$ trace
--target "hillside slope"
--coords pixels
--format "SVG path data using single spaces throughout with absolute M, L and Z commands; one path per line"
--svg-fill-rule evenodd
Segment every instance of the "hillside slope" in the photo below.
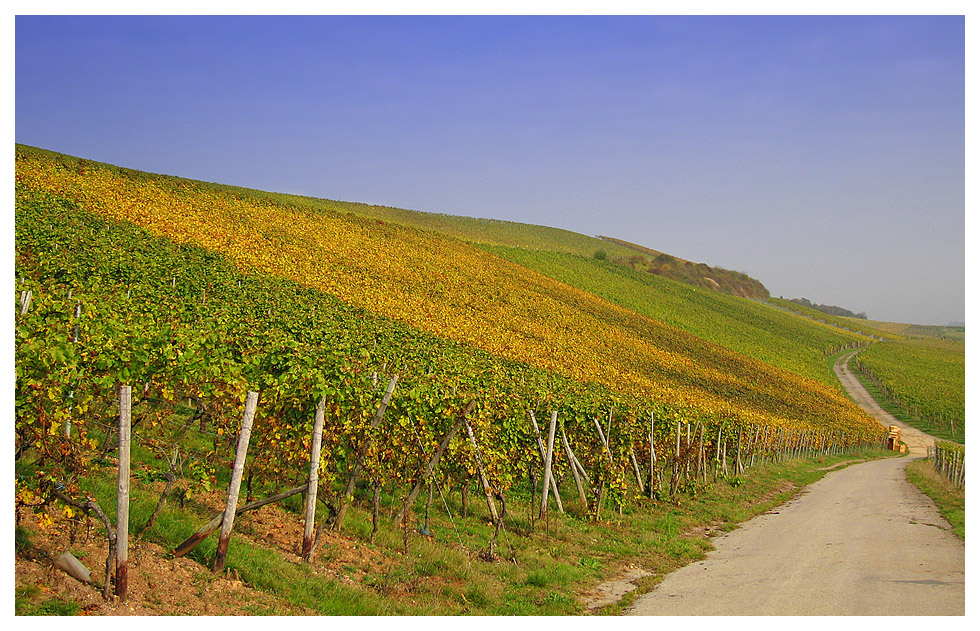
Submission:
M 655 320 L 663 322 L 750 357 L 833 386 L 838 382 L 826 368 L 825 355 L 847 344 L 867 342 L 869 338 L 826 324 L 812 321 L 768 306 L 755 301 L 697 288 L 690 285 L 624 268 L 609 262 L 568 254 L 495 246 L 483 246 L 488 250 L 514 262 L 575 287 L 582 289 Z
M 674 405 L 700 415 L 719 415 L 748 422 L 870 428 L 869 419 L 831 387 L 757 361 L 554 280 L 455 239 L 427 231 L 333 211 L 300 208 L 273 201 L 258 201 L 180 180 L 114 168 L 18 146 L 16 180 L 26 190 L 49 193 L 110 219 L 127 221 L 179 243 L 191 243 L 231 258 L 240 267 L 286 278 L 416 328 L 580 381 L 597 383 L 619 393 Z
M 741 273 L 686 260 L 622 240 L 604 236 L 593 237 L 560 228 L 487 218 L 477 218 L 419 211 L 354 202 L 340 201 L 281 193 L 272 193 L 227 185 L 180 180 L 259 202 L 281 204 L 314 212 L 340 212 L 433 231 L 480 245 L 498 245 L 573 254 L 610 261 L 622 267 L 682 282 L 714 291 L 745 297 L 764 298 L 770 295 L 760 281 Z

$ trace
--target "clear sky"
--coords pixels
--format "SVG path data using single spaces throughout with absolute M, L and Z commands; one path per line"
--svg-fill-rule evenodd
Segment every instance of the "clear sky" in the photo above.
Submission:
M 17 17 L 15 24 L 15 141 L 122 166 L 249 187 L 445 213 L 514 220 L 618 237 L 681 257 L 746 272 L 762 281 L 773 294 L 835 304 L 883 320 L 936 324 L 965 320 L 964 17 L 730 17 Z

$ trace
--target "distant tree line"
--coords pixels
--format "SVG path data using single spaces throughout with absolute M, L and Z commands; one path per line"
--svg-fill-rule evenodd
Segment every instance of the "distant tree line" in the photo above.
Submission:
M 828 314 L 836 316 L 849 317 L 853 317 L 863 319 L 868 319 L 865 312 L 856 313 L 844 308 L 838 306 L 819 304 L 815 304 L 805 298 L 790 299 L 790 301 L 799 305 L 809 307 Z

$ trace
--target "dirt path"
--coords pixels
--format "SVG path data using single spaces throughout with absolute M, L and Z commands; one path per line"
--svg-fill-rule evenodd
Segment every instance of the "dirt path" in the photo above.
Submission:
M 715 548 L 705 560 L 685 567 L 667 576 L 656 590 L 637 599 L 630 615 L 965 615 L 965 558 L 963 542 L 954 536 L 932 501 L 905 480 L 906 458 L 891 458 L 864 463 L 831 473 L 784 506 L 752 520 L 714 541 Z M 926 435 L 910 428 L 902 432 L 913 456 L 925 454 Z M 838 373 L 846 388 L 860 401 L 868 395 L 842 364 Z M 884 425 L 897 423 L 889 415 L 869 404 L 868 408 Z
M 926 448 L 934 443 L 934 438 L 898 420 L 882 409 L 875 399 L 870 395 L 857 378 L 848 368 L 847 363 L 859 350 L 840 357 L 835 363 L 834 368 L 837 377 L 848 393 L 857 403 L 862 408 L 877 419 L 883 426 L 896 425 L 902 428 L 901 438 L 909 447 L 909 454 L 914 457 L 923 457 L 927 455 Z

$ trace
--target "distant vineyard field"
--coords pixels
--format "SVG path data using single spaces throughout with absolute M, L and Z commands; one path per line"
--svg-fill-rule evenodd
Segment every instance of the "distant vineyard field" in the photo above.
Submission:
M 831 315 L 810 307 L 793 302 L 789 300 L 775 298 L 771 298 L 767 301 L 785 310 L 794 312 L 816 321 L 866 336 L 875 336 L 886 339 L 900 339 L 900 336 L 892 332 L 887 328 L 879 327 L 872 321 L 860 318 L 844 317 Z
M 831 326 L 810 321 L 750 300 L 698 288 L 682 283 L 632 270 L 590 257 L 499 246 L 483 247 L 509 260 L 630 309 L 776 367 L 797 373 L 833 386 L 837 382 L 826 369 L 826 353 L 850 343 L 867 341 L 866 337 Z
M 925 338 L 874 344 L 860 353 L 859 360 L 912 415 L 930 420 L 942 426 L 952 426 L 955 432 L 961 435 L 965 429 L 965 355 L 963 343 Z
M 939 338 L 951 341 L 965 341 L 965 327 L 925 325 L 864 320 L 865 326 L 899 337 L 912 338 Z M 846 318 L 858 322 L 862 322 L 861 320 Z

